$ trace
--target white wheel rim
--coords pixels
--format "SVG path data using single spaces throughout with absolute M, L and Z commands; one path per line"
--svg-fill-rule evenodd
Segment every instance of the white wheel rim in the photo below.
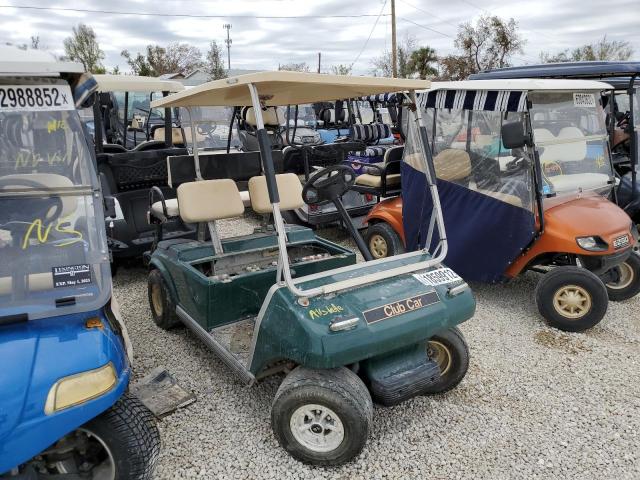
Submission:
M 296 441 L 308 449 L 314 452 L 324 453 L 333 451 L 341 445 L 344 439 L 344 426 L 338 415 L 334 411 L 327 407 L 316 404 L 307 404 L 296 409 L 291 416 L 290 421 L 290 426 L 291 432 Z
M 607 287 L 614 290 L 620 290 L 628 287 L 634 280 L 634 272 L 632 267 L 626 261 L 618 266 L 619 272 L 619 278 L 617 282 L 611 282 L 606 284 Z
M 378 234 L 374 234 L 370 239 L 369 244 L 370 250 L 375 258 L 382 258 L 387 257 L 388 253 L 388 248 L 386 240 L 382 236 Z

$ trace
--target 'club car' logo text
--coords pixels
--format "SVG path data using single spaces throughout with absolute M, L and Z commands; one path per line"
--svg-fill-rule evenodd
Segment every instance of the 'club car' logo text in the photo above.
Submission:
M 422 298 L 418 297 L 419 298 L 410 298 L 403 301 L 392 304 L 388 304 L 383 307 L 385 315 L 389 317 L 402 314 L 408 311 L 423 307 Z
M 324 307 L 312 309 L 308 312 L 311 319 L 315 319 L 331 314 L 335 314 L 343 312 L 344 308 L 340 306 L 336 305 L 332 303 L 332 304 Z

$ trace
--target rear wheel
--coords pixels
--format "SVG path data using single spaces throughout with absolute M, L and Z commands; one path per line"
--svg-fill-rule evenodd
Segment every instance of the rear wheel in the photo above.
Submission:
M 633 251 L 626 261 L 615 267 L 613 273 L 615 280 L 605 283 L 607 290 L 609 299 L 613 301 L 619 301 L 626 300 L 635 296 L 640 292 L 640 255 Z
M 372 422 L 373 408 L 371 397 L 366 387 L 358 376 L 347 368 L 316 370 L 298 367 L 287 376 L 278 389 L 272 406 L 271 417 L 272 427 L 280 445 L 295 458 L 303 462 L 318 465 L 339 465 L 349 461 L 360 453 L 365 445 Z
M 389 224 L 385 222 L 379 222 L 369 226 L 366 233 L 366 244 L 374 259 L 383 258 L 399 254 L 404 253 L 405 249 L 401 238 Z
M 162 329 L 167 330 L 177 327 L 182 323 L 176 313 L 175 305 L 166 285 L 164 278 L 159 270 L 154 269 L 150 271 L 148 279 L 148 297 L 154 323 Z
M 468 347 L 462 333 L 459 329 L 454 327 L 439 333 L 430 338 L 427 343 L 427 354 L 430 360 L 434 361 L 438 366 L 440 370 L 440 377 L 438 381 L 427 388 L 422 394 L 434 394 L 446 392 L 456 387 L 462 380 L 466 374 L 469 364 L 469 352 Z
M 607 289 L 602 281 L 593 273 L 583 268 L 571 266 L 555 267 L 540 279 L 535 292 L 536 303 L 540 313 L 551 326 L 561 330 L 574 332 L 583 331 L 592 327 L 599 323 L 605 315 L 608 305 Z

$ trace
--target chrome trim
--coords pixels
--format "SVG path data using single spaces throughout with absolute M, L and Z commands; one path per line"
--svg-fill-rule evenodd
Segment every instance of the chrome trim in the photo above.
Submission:
M 462 293 L 469 288 L 468 284 L 466 282 L 459 285 L 452 287 L 448 288 L 447 295 L 450 297 L 454 297 Z
M 341 320 L 333 321 L 329 324 L 329 330 L 333 332 L 337 332 L 349 330 L 356 327 L 360 319 L 357 317 L 354 317 L 345 319 Z

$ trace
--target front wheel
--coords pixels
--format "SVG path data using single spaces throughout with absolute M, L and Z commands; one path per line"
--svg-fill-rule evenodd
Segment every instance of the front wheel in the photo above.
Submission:
M 389 257 L 405 252 L 404 245 L 401 238 L 389 224 L 384 222 L 379 222 L 369 226 L 366 233 L 366 244 L 374 259 Z
M 540 279 L 535 292 L 536 303 L 540 313 L 551 326 L 565 331 L 576 332 L 587 330 L 600 322 L 606 313 L 608 305 L 608 299 L 607 290 L 603 282 L 593 273 L 583 268 L 571 266 L 564 266 L 554 268 Z
M 454 327 L 446 330 L 435 335 L 428 340 L 426 348 L 428 358 L 436 363 L 440 370 L 440 377 L 438 381 L 430 385 L 423 392 L 423 394 L 436 394 L 446 392 L 456 387 L 462 380 L 466 374 L 469 364 L 469 352 L 468 347 L 462 333 L 458 328 Z
M 111 408 L 76 430 L 65 436 L 44 452 L 31 461 L 29 466 L 39 472 L 38 478 L 71 478 L 121 480 L 135 479 L 144 480 L 151 479 L 160 450 L 160 437 L 151 412 L 134 397 L 125 393 Z
M 272 406 L 271 417 L 272 427 L 280 445 L 295 458 L 303 462 L 316 465 L 339 465 L 349 461 L 361 452 L 366 442 L 372 421 L 373 407 L 370 394 L 360 378 L 353 372 L 346 368 L 315 370 L 298 367 L 284 379 L 277 392 Z
M 621 301 L 626 300 L 635 296 L 640 292 L 640 255 L 633 251 L 626 261 L 615 267 L 612 273 L 615 279 L 605 284 L 609 299 L 613 301 Z

